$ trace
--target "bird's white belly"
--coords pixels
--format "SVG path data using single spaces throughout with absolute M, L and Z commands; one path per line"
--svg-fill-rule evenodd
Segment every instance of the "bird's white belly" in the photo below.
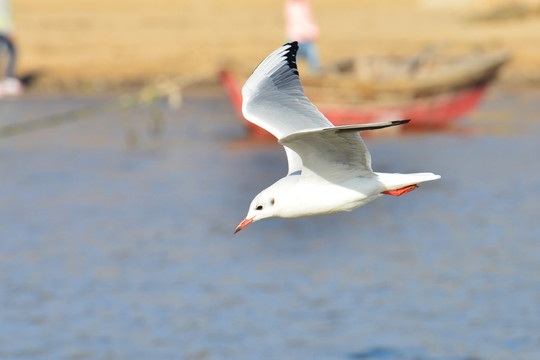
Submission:
M 381 196 L 381 190 L 380 183 L 374 179 L 360 178 L 356 178 L 342 184 L 326 183 L 321 183 L 315 184 L 309 183 L 305 183 L 296 187 L 295 191 L 290 198 L 291 202 L 286 211 L 281 214 L 282 217 L 297 217 L 319 215 L 353 210 L 370 202 Z

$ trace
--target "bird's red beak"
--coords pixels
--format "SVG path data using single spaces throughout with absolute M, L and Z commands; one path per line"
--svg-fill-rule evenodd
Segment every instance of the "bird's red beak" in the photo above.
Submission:
M 254 221 L 254 217 L 252 218 L 247 218 L 241 221 L 240 223 L 236 228 L 234 232 L 234 234 L 235 234 Z

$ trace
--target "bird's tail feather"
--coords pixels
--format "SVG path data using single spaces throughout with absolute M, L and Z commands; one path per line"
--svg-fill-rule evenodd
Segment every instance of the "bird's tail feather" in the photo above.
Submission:
M 384 190 L 396 190 L 408 186 L 417 184 L 428 181 L 436 180 L 440 178 L 440 176 L 432 173 L 414 173 L 410 174 L 388 173 L 376 173 L 379 181 L 383 184 Z

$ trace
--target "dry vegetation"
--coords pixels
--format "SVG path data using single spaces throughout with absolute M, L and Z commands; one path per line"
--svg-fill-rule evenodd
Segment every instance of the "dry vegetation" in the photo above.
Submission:
M 256 64 L 271 50 L 284 42 L 282 0 L 151 0 L 46 0 L 16 0 L 14 4 L 16 35 L 20 48 L 19 74 L 39 72 L 37 89 L 85 88 L 91 90 L 117 85 L 140 84 L 159 77 L 181 76 L 214 79 L 217 71 L 227 59 L 241 59 L 247 63 Z M 539 81 L 540 70 L 540 16 L 525 16 L 497 21 L 470 21 L 474 16 L 506 2 L 499 0 L 474 2 L 469 0 L 449 1 L 425 0 L 380 1 L 370 0 L 311 0 L 322 32 L 319 46 L 323 62 L 329 62 L 346 55 L 384 53 L 406 54 L 416 52 L 428 44 L 444 42 L 459 50 L 474 46 L 509 49 L 514 59 L 504 74 L 506 81 Z

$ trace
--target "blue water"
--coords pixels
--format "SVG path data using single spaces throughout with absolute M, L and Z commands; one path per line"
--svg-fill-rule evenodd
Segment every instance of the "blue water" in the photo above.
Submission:
M 245 131 L 222 94 L 188 96 L 179 111 L 167 107 L 106 110 L 107 98 L 29 96 L 0 103 L 0 126 L 42 119 L 86 106 L 95 110 L 71 122 L 0 139 L 0 359 L 326 359 L 359 360 L 540 360 L 540 121 L 540 91 L 494 90 L 476 113 L 460 121 L 457 131 L 367 138 L 376 171 L 402 172 L 433 171 L 443 177 L 399 198 L 388 196 L 352 212 L 311 218 L 265 220 L 251 225 L 236 235 L 232 234 L 254 195 L 284 175 L 287 166 L 280 147 L 243 140 Z

